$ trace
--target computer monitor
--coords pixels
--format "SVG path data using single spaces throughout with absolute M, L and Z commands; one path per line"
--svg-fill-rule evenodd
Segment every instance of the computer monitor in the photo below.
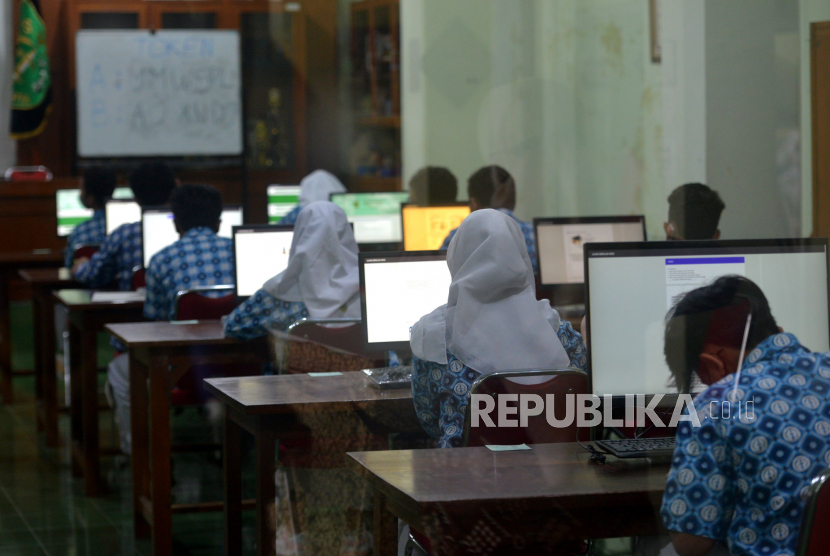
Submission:
M 446 251 L 423 251 L 415 252 L 359 253 L 359 261 L 363 339 L 365 348 L 369 351 L 395 350 L 405 352 L 409 351 L 410 329 L 419 319 L 439 306 L 447 303 L 451 278 L 446 262 Z
M 287 268 L 293 236 L 293 226 L 257 225 L 247 225 L 233 227 L 233 238 L 235 269 L 235 285 L 237 298 L 246 299 L 261 289 L 264 283 Z
M 450 231 L 458 227 L 470 212 L 469 203 L 458 203 L 448 205 L 423 207 L 411 204 L 405 204 L 401 206 L 402 215 L 404 250 L 411 251 L 438 250 Z
M 92 218 L 94 211 L 85 207 L 82 203 L 80 197 L 80 189 L 64 189 L 56 191 L 56 208 L 57 236 L 62 237 L 69 236 L 76 226 Z M 132 192 L 130 188 L 125 187 L 116 188 L 113 194 L 113 198 L 128 199 L 132 197 Z
M 718 277 L 729 274 L 745 276 L 759 286 L 769 301 L 773 316 L 784 330 L 795 334 L 804 345 L 820 353 L 830 349 L 830 312 L 828 308 L 828 239 L 775 239 L 769 240 L 642 242 L 624 243 L 590 243 L 585 245 L 585 269 L 587 296 L 587 335 L 590 389 L 593 394 L 619 396 L 630 394 L 677 394 L 670 384 L 670 374 L 664 355 L 665 318 L 670 308 L 688 291 L 711 283 Z
M 269 185 L 267 188 L 267 204 L 268 222 L 273 224 L 278 223 L 280 219 L 294 209 L 298 204 L 301 189 L 299 185 Z
M 644 241 L 646 237 L 644 215 L 630 216 L 577 217 L 563 218 L 533 218 L 541 286 L 553 286 L 571 284 L 583 284 L 584 277 L 583 245 L 587 243 L 599 243 Z
M 142 210 L 142 238 L 143 260 L 144 267 L 147 268 L 153 256 L 161 250 L 178 240 L 180 236 L 175 227 L 173 214 L 171 208 L 163 205 L 162 207 L 147 207 Z M 226 206 L 221 213 L 221 221 L 218 236 L 232 239 L 232 228 L 243 224 L 243 211 L 241 206 Z
M 119 199 L 112 199 L 105 204 L 105 211 L 106 233 L 108 236 L 116 229 L 124 224 L 141 222 L 141 206 L 136 202 L 131 200 Z
M 335 193 L 330 196 L 331 201 L 341 207 L 347 215 L 348 220 L 352 223 L 356 242 L 361 245 L 378 244 L 398 244 L 402 242 L 403 238 L 401 219 L 401 205 L 409 200 L 408 192 L 373 192 L 371 193 Z

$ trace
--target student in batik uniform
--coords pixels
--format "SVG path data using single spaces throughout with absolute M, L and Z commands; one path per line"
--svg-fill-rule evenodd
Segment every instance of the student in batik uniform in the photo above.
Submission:
M 324 170 L 316 170 L 301 180 L 300 184 L 301 190 L 298 201 L 298 205 L 283 217 L 278 223 L 280 225 L 294 225 L 301 210 L 305 207 L 314 202 L 321 201 L 329 201 L 331 193 L 344 193 L 347 191 L 344 185 L 332 174 Z
M 74 260 L 74 250 L 83 245 L 102 243 L 106 239 L 105 216 L 104 211 L 105 203 L 112 197 L 116 184 L 116 176 L 113 171 L 102 167 L 93 167 L 86 170 L 80 184 L 80 199 L 83 206 L 94 211 L 92 218 L 77 225 L 67 238 L 67 245 L 65 249 L 65 267 L 72 268 Z

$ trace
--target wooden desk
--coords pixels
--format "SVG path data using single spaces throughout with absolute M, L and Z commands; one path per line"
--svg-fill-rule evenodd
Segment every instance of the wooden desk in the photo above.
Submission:
M 268 361 L 267 346 L 265 339 L 248 342 L 241 342 L 224 337 L 222 325 L 219 321 L 204 321 L 194 324 L 178 324 L 167 322 L 150 322 L 110 325 L 105 328 L 127 346 L 129 353 L 131 413 L 134 527 L 136 536 L 147 536 L 152 533 L 153 554 L 159 556 L 172 553 L 172 514 L 193 511 L 222 510 L 222 502 L 188 505 L 172 505 L 171 488 L 171 466 L 170 391 L 179 379 L 194 365 L 260 363 Z
M 18 271 L 22 268 L 58 268 L 63 265 L 63 254 L 59 251 L 47 250 L 30 251 L 18 253 L 0 253 L 0 390 L 4 403 L 13 403 L 13 392 L 12 379 L 14 375 L 11 364 L 10 286 L 10 282 L 18 277 Z M 26 371 L 18 374 L 28 374 Z
M 241 554 L 241 501 L 240 432 L 244 429 L 255 436 L 257 549 L 260 555 L 275 555 L 275 533 L 272 509 L 275 498 L 275 441 L 290 432 L 294 415 L 306 412 L 363 412 L 370 417 L 385 413 L 411 416 L 411 426 L 415 431 L 420 428 L 413 406 L 411 389 L 389 390 L 378 390 L 368 385 L 365 376 L 359 372 L 349 372 L 334 376 L 316 377 L 305 374 L 205 380 L 208 390 L 225 404 L 224 461 L 226 537 L 226 555 Z
M 433 555 L 439 555 L 446 546 L 441 540 L 452 534 L 449 524 L 455 525 L 456 539 L 458 526 L 470 528 L 484 517 L 484 510 L 491 516 L 509 515 L 512 535 L 529 535 L 539 531 L 548 520 L 555 518 L 569 538 L 584 539 L 656 534 L 660 527 L 659 512 L 668 471 L 668 465 L 651 466 L 644 460 L 628 463 L 611 457 L 606 465 L 590 464 L 587 452 L 576 443 L 534 445 L 528 451 L 492 452 L 485 447 L 469 448 L 349 453 L 347 460 L 350 468 L 370 482 L 375 490 L 375 554 L 394 554 L 397 531 L 393 514 L 429 537 L 433 545 Z
M 34 330 L 36 414 L 37 430 L 45 433 L 47 447 L 53 447 L 58 445 L 58 408 L 55 357 L 56 350 L 55 337 L 55 318 L 53 292 L 55 290 L 77 287 L 78 283 L 72 278 L 70 270 L 66 268 L 50 269 L 27 269 L 19 271 L 20 277 L 24 279 L 32 289 Z
M 98 381 L 97 336 L 106 324 L 139 321 L 143 319 L 143 302 L 95 302 L 91 300 L 93 292 L 89 290 L 68 289 L 54 292 L 53 299 L 65 306 L 69 312 L 69 342 L 71 375 L 70 386 L 70 406 L 73 473 L 77 475 L 84 474 L 86 496 L 100 496 L 103 490 L 99 469 L 100 453 L 98 419 Z M 54 357 L 54 353 L 46 355 Z

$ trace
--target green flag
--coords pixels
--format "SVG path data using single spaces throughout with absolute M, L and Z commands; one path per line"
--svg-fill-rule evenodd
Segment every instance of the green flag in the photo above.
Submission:
M 13 95 L 12 102 L 11 135 L 13 139 L 26 139 L 40 134 L 46 125 L 51 108 L 51 80 L 48 55 L 46 45 L 46 28 L 38 10 L 37 0 L 21 0 L 20 7 L 18 33 L 15 48 L 15 64 L 13 76 Z

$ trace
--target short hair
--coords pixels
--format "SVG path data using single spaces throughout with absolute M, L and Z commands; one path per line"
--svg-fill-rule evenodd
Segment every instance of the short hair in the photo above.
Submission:
M 143 207 L 167 204 L 170 196 L 176 185 L 175 175 L 170 167 L 162 162 L 154 162 L 150 163 L 143 163 L 130 174 L 129 182 L 136 202 Z
M 223 207 L 221 192 L 210 186 L 197 184 L 185 184 L 174 189 L 170 201 L 175 223 L 182 233 L 197 227 L 215 228 L 220 221 Z
M 94 197 L 97 205 L 101 206 L 112 197 L 117 181 L 115 172 L 110 169 L 96 166 L 88 168 L 84 171 L 83 180 L 85 193 Z
M 778 326 L 771 313 L 768 301 L 760 288 L 752 281 L 741 276 L 731 275 L 721 277 L 709 285 L 688 292 L 668 313 L 664 341 L 664 354 L 672 376 L 672 383 L 682 393 L 688 393 L 691 388 L 693 374 L 697 372 L 702 351 L 707 343 L 740 349 L 746 324 L 747 317 L 751 312 L 752 318 L 747 343 L 747 352 L 768 337 L 778 333 Z
M 454 174 L 446 168 L 442 167 L 427 166 L 417 171 L 410 180 L 409 184 L 410 196 L 412 202 L 420 206 L 441 205 L 455 202 L 457 195 L 457 180 Z
M 712 239 L 718 229 L 719 219 L 726 206 L 717 192 L 700 183 L 687 183 L 675 189 L 668 198 L 669 206 L 669 221 L 674 224 L 679 238 L 689 240 L 703 240 Z
M 492 205 L 493 194 L 500 188 L 509 186 L 515 189 L 515 183 L 513 178 L 508 171 L 497 165 L 482 167 L 471 175 L 468 180 L 467 192 L 470 199 L 475 199 L 481 208 L 490 208 Z

